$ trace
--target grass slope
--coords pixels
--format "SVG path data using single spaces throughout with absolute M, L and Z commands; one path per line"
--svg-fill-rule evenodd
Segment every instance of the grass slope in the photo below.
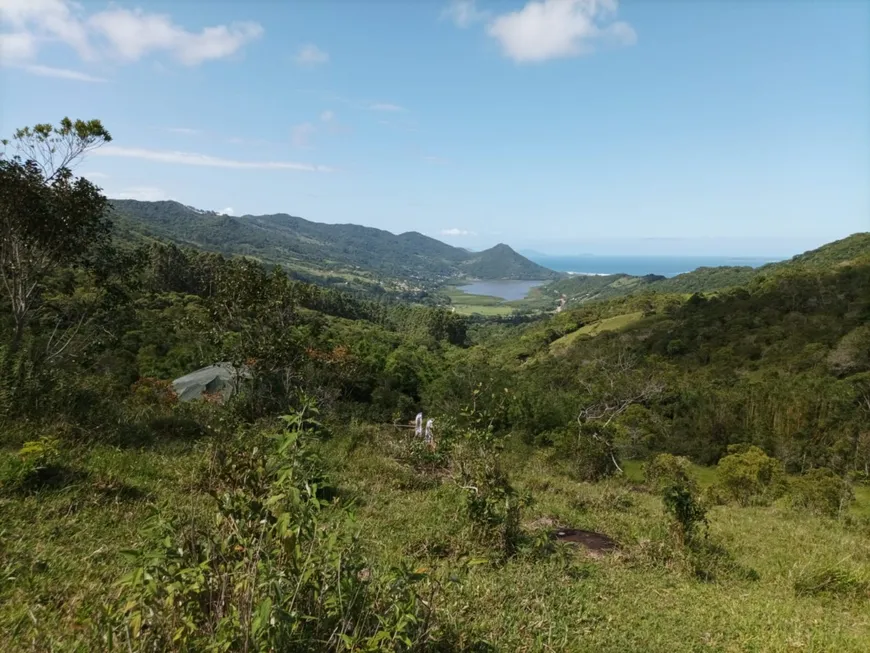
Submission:
M 464 634 L 454 650 L 666 652 L 713 651 L 815 651 L 864 652 L 870 637 L 870 611 L 860 596 L 795 590 L 819 574 L 834 573 L 859 583 L 870 577 L 870 539 L 867 531 L 775 506 L 763 508 L 717 507 L 710 512 L 710 537 L 726 548 L 733 573 L 726 570 L 714 580 L 700 580 L 668 553 L 669 532 L 660 499 L 635 487 L 642 477 L 639 463 L 626 464 L 627 479 L 578 484 L 546 451 L 512 447 L 502 461 L 518 489 L 532 500 L 522 514 L 522 528 L 530 539 L 557 524 L 602 532 L 618 540 L 621 551 L 595 560 L 570 545 L 558 545 L 554 553 L 539 556 L 533 548 L 501 564 L 477 545 L 465 509 L 465 494 L 449 477 L 417 471 L 389 455 L 403 439 L 393 430 L 352 426 L 319 447 L 343 497 L 357 504 L 357 527 L 371 567 L 381 571 L 402 563 L 430 572 L 461 568 L 463 561 L 479 561 L 432 599 L 439 621 Z M 0 512 L 4 527 L 0 552 L 0 647 L 7 651 L 100 650 L 98 628 L 100 603 L 116 593 L 113 583 L 128 569 L 122 551 L 144 541 L 143 529 L 154 507 L 192 520 L 202 518 L 207 499 L 196 483 L 209 461 L 203 442 L 164 443 L 153 450 L 122 450 L 101 445 L 69 456 L 66 480 L 31 494 L 2 498 Z M 708 469 L 697 468 L 702 486 L 713 479 Z M 12 453 L 0 451 L 0 464 Z
M 643 312 L 634 312 L 626 314 L 610 317 L 585 325 L 550 343 L 550 354 L 556 354 L 563 353 L 568 350 L 573 342 L 582 335 L 595 336 L 605 332 L 620 330 L 641 320 L 643 316 Z

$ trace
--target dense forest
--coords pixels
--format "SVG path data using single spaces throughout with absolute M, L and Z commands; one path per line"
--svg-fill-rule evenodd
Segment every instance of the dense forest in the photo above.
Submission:
M 555 279 L 562 275 L 534 263 L 501 244 L 482 252 L 474 252 L 451 246 L 419 233 L 411 232 L 395 235 L 387 231 L 351 224 L 320 224 L 285 214 L 236 217 L 198 210 L 173 201 L 149 202 L 130 200 L 113 200 L 112 205 L 126 239 L 142 241 L 155 238 L 232 255 L 242 255 L 282 266 L 307 279 L 319 281 L 326 277 L 346 284 L 361 280 L 390 287 L 430 289 L 450 280 L 465 277 L 489 279 Z
M 178 204 L 114 202 L 69 167 L 112 137 L 99 121 L 68 121 L 18 130 L 0 161 L 0 334 L 0 639 L 4 650 L 238 651 L 377 650 L 782 650 L 867 650 L 870 579 L 870 234 L 859 234 L 779 265 L 701 270 L 669 280 L 618 275 L 556 281 L 555 293 L 581 292 L 585 300 L 560 312 L 492 319 L 463 317 L 447 309 L 362 288 L 352 293 L 302 280 L 287 261 L 329 260 L 433 284 L 453 275 L 535 278 L 528 261 L 503 245 L 473 256 L 417 234 L 394 235 L 351 225 L 318 225 L 287 216 L 233 217 L 197 213 Z M 233 395 L 180 402 L 171 381 L 219 361 L 244 372 Z M 418 412 L 434 419 L 434 443 L 425 442 L 408 427 Z

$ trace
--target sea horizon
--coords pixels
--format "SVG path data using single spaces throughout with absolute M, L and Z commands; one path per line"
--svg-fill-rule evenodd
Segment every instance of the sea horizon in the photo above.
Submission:
M 670 277 L 689 272 L 701 267 L 746 266 L 755 268 L 773 262 L 785 260 L 785 257 L 719 256 L 678 256 L 656 255 L 595 255 L 557 256 L 535 253 L 526 257 L 534 262 L 555 271 L 577 275 L 595 275 L 626 274 L 637 276 L 652 274 Z

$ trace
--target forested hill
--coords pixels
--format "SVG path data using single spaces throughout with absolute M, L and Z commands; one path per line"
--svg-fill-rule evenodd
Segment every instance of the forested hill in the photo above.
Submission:
M 525 258 L 507 245 L 501 243 L 485 251 L 473 254 L 461 264 L 461 268 L 467 275 L 482 279 L 495 279 L 499 278 L 516 279 L 547 279 L 559 276 L 558 274 Z
M 416 232 L 409 232 L 397 235 L 383 230 L 351 224 L 323 224 L 284 214 L 236 217 L 195 209 L 173 201 L 149 202 L 130 200 L 112 200 L 122 236 L 132 240 L 159 238 L 228 255 L 247 255 L 267 263 L 278 264 L 301 272 L 341 274 L 376 280 L 399 280 L 413 286 L 423 286 L 465 276 L 489 279 L 556 279 L 560 274 L 531 262 L 503 244 L 479 254 L 455 247 Z
M 681 293 L 711 292 L 744 285 L 754 279 L 791 270 L 823 271 L 870 257 L 870 233 L 858 233 L 796 256 L 789 260 L 769 264 L 756 268 L 741 266 L 702 267 L 690 272 L 667 278 L 657 275 L 636 276 L 624 274 L 597 276 L 578 275 L 557 281 L 537 291 L 554 297 L 565 296 L 569 305 L 585 304 L 591 301 L 630 295 L 638 292 Z

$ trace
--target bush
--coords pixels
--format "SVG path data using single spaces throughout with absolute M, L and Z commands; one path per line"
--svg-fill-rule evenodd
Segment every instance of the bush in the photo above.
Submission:
M 854 492 L 851 486 L 845 479 L 841 478 L 828 468 L 819 468 L 810 470 L 803 475 L 792 480 L 790 484 L 790 502 L 792 506 L 825 516 L 836 517 L 855 500 Z
M 663 489 L 663 501 L 666 511 L 673 517 L 677 537 L 681 544 L 693 544 L 702 530 L 706 535 L 707 520 L 706 515 L 706 509 L 686 482 L 676 482 Z
M 521 509 L 526 502 L 512 485 L 508 476 L 501 466 L 499 456 L 499 443 L 492 442 L 491 433 L 471 430 L 462 439 L 454 444 L 451 459 L 455 480 L 467 495 L 467 512 L 477 538 L 483 543 L 496 549 L 504 556 L 510 556 L 516 553 L 521 535 L 520 523 Z
M 690 462 L 686 457 L 667 454 L 659 454 L 644 466 L 645 482 L 652 492 L 661 494 L 668 487 L 680 484 L 693 491 L 697 490 L 695 483 L 689 474 Z
M 218 457 L 213 476 L 214 519 L 204 526 L 175 524 L 156 516 L 150 525 L 151 546 L 127 553 L 136 567 L 119 582 L 122 592 L 117 605 L 110 608 L 109 650 L 118 647 L 133 650 L 406 650 L 420 645 L 429 638 L 431 605 L 416 592 L 427 577 L 403 567 L 380 580 L 366 566 L 345 510 L 324 500 L 326 480 L 308 443 L 306 417 L 298 415 L 286 420 L 289 429 L 251 446 L 234 448 Z
M 559 432 L 556 436 L 555 449 L 553 458 L 566 463 L 570 465 L 570 473 L 580 481 L 594 482 L 611 476 L 619 472 L 617 453 L 608 441 L 596 438 L 591 435 L 593 427 L 584 424 L 580 431 L 569 429 Z
M 728 450 L 729 454 L 722 458 L 717 465 L 718 477 L 718 488 L 727 500 L 736 501 L 742 505 L 768 505 L 774 500 L 783 495 L 787 489 L 786 479 L 783 464 L 778 460 L 770 457 L 758 447 L 749 445 L 729 445 Z

